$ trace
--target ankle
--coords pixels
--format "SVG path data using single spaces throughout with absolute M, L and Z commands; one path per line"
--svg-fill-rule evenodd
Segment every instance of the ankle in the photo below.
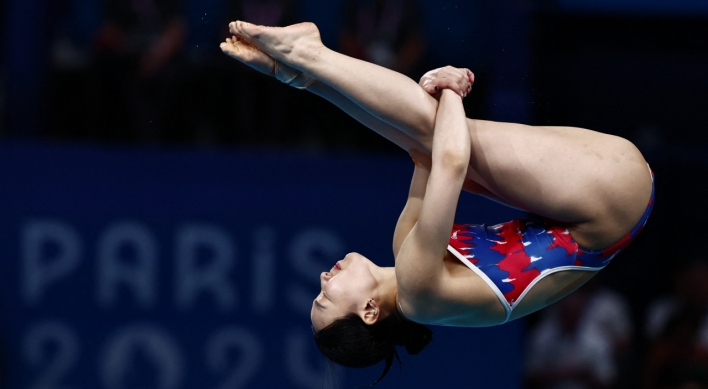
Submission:
M 320 42 L 317 44 L 307 44 L 295 46 L 291 52 L 290 61 L 291 66 L 299 70 L 304 71 L 316 67 L 318 63 L 322 62 L 328 51 L 332 51 Z
M 302 90 L 306 89 L 312 85 L 316 80 L 316 79 L 302 72 L 301 72 L 288 84 L 296 89 L 300 89 Z
M 273 70 L 271 74 L 280 81 L 288 85 L 298 89 L 305 89 L 312 84 L 315 80 L 314 78 L 288 65 L 284 64 L 279 61 L 275 60 Z

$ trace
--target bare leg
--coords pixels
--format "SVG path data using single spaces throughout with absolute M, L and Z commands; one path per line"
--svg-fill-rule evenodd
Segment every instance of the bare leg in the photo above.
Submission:
M 348 96 L 318 78 L 309 86 L 307 90 L 331 102 L 361 123 L 398 145 L 430 168 L 430 153 L 432 149 L 432 134 L 434 126 L 434 117 L 437 111 L 438 101 L 420 88 L 415 82 L 400 74 L 366 62 L 355 60 L 351 67 L 370 71 L 369 81 L 383 93 L 389 93 L 390 89 L 382 88 L 379 80 L 394 81 L 391 86 L 403 87 L 402 92 L 379 99 L 370 100 L 365 103 Z M 226 54 L 261 72 L 272 75 L 274 70 L 274 62 L 272 58 L 250 44 L 244 36 L 227 39 L 221 46 Z M 484 186 L 482 178 L 477 175 L 474 170 L 470 168 L 469 177 L 464 186 L 465 190 L 511 207 L 520 208 L 498 196 Z M 293 86 L 306 81 L 296 78 Z M 390 105 L 383 102 L 389 97 L 394 104 Z M 235 25 L 241 22 L 234 22 L 231 26 L 232 31 L 236 32 Z M 346 60 L 351 58 L 331 52 Z M 414 109 L 422 106 L 426 109 Z M 406 127 L 407 131 L 401 129 Z
M 410 136 L 366 111 L 360 106 L 327 84 L 315 79 L 307 88 L 307 90 L 331 102 L 362 124 L 378 133 L 407 151 L 414 150 L 423 150 L 427 148 Z M 226 40 L 220 47 L 226 54 L 263 73 L 274 76 L 275 61 L 270 57 L 247 43 L 234 37 Z M 309 81 L 296 78 L 291 85 L 296 87 Z
M 396 144 L 430 168 L 430 156 L 431 144 L 424 145 L 403 131 L 383 121 L 364 109 L 355 102 L 324 82 L 315 79 L 307 88 L 307 90 L 331 102 L 361 123 Z M 252 46 L 234 37 L 226 40 L 221 47 L 226 54 L 263 73 L 273 76 L 275 61 L 269 56 Z M 463 188 L 467 191 L 482 196 L 510 207 L 518 208 L 498 196 L 479 183 L 467 178 Z M 297 87 L 308 84 L 310 80 L 297 77 L 291 84 Z M 437 100 L 435 100 L 436 107 L 437 111 Z M 405 120 L 410 116 L 404 116 Z M 474 170 L 470 170 L 471 175 Z
M 468 176 L 508 203 L 546 217 L 568 223 L 574 237 L 583 245 L 590 248 L 604 247 L 620 239 L 641 217 L 651 192 L 651 181 L 643 157 L 631 143 L 619 138 L 583 129 L 564 127 L 533 127 L 516 124 L 469 120 L 472 142 L 472 154 Z M 387 69 L 342 55 L 322 46 L 316 26 L 307 23 L 283 28 L 264 27 L 237 22 L 231 25 L 232 32 L 243 36 L 269 55 L 321 80 L 377 118 L 403 131 L 429 152 L 432 148 L 432 135 L 438 102 L 410 79 Z
M 322 45 L 317 28 L 312 23 L 304 23 L 283 28 L 262 27 L 241 22 L 235 22 L 230 25 L 232 33 L 242 36 L 270 56 L 312 76 L 327 84 L 372 115 L 415 138 L 430 150 L 432 145 L 432 136 L 438 104 L 436 99 L 431 96 L 414 81 L 401 74 L 374 64 L 352 58 L 328 49 Z M 286 38 L 287 42 L 279 43 L 280 38 Z

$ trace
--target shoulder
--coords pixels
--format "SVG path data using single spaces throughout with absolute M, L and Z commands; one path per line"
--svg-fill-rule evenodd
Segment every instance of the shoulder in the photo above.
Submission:
M 440 279 L 433 287 L 424 290 L 419 288 L 399 288 L 398 297 L 399 308 L 407 319 L 423 324 L 432 324 L 452 326 L 473 327 L 489 326 L 500 324 L 506 319 L 506 311 L 493 290 L 476 274 L 457 261 L 453 262 L 445 261 L 445 266 Z
M 401 295 L 406 296 L 409 300 L 427 298 L 432 298 L 443 282 L 444 278 L 444 268 L 442 256 L 439 252 L 432 251 L 427 243 L 417 234 L 411 232 L 406 238 L 399 251 L 396 261 L 395 269 L 398 288 Z M 412 229 L 414 230 L 419 227 L 417 225 Z

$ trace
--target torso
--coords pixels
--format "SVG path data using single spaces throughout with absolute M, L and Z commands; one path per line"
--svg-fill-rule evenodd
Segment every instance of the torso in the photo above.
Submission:
M 507 321 L 507 310 L 493 289 L 476 273 L 472 271 L 449 251 L 443 257 L 445 290 L 422 304 L 418 303 L 415 307 L 427 307 L 424 309 L 416 308 L 401 296 L 401 307 L 405 316 L 414 321 L 425 324 L 462 327 L 482 327 L 498 325 L 527 315 L 555 302 L 578 288 L 594 275 L 596 271 L 567 271 L 551 274 L 540 280 L 514 308 Z
M 436 312 L 415 313 L 411 319 L 421 323 L 446 326 L 467 327 L 483 327 L 503 324 L 506 320 L 507 313 L 501 301 L 489 286 L 479 275 L 472 271 L 448 251 L 444 257 L 444 264 L 448 282 L 458 285 L 460 293 L 455 301 L 441 299 L 432 305 L 437 307 Z M 541 309 L 561 299 L 578 288 L 595 275 L 597 271 L 565 271 L 548 275 L 537 283 L 514 309 L 508 321 L 515 320 Z M 467 287 L 460 288 L 461 284 Z M 406 311 L 407 316 L 412 314 Z
M 455 225 L 452 230 L 448 250 L 443 259 L 443 281 L 437 293 L 425 297 L 427 301 L 418 301 L 414 304 L 406 304 L 404 295 L 399 297 L 404 314 L 415 321 L 428 324 L 473 327 L 496 325 L 522 317 L 557 301 L 582 285 L 607 264 L 635 238 L 646 222 L 653 206 L 653 194 L 641 218 L 623 238 L 603 250 L 592 251 L 577 244 L 570 231 L 561 224 L 536 216 L 531 216 L 493 226 L 477 225 Z
M 586 270 L 578 269 L 544 273 L 525 293 L 523 298 L 515 303 L 510 315 L 499 296 L 482 276 L 471 269 L 448 251 L 443 260 L 444 268 L 442 280 L 434 293 L 414 301 L 408 301 L 399 293 L 401 308 L 406 316 L 419 323 L 472 327 L 495 325 L 524 316 L 555 302 L 579 287 L 593 276 L 599 268 Z M 567 197 L 593 203 L 591 216 L 581 220 L 588 221 L 565 225 L 575 242 L 589 250 L 604 248 L 618 241 L 624 240 L 645 211 L 652 190 L 651 179 L 642 156 L 634 147 L 601 135 L 570 129 L 574 135 L 592 137 L 591 141 L 618 147 L 605 153 L 605 162 L 601 158 L 587 169 L 612 176 L 607 185 L 593 186 L 596 190 L 589 193 L 584 192 L 587 186 L 576 182 L 573 193 L 558 191 L 553 193 L 564 193 Z M 533 209 L 515 201 L 513 196 L 500 196 L 505 193 L 502 189 L 489 194 L 484 191 L 491 186 L 482 180 L 482 176 L 474 175 L 474 169 L 468 169 L 468 181 L 483 183 L 472 188 L 468 184 L 464 188 L 469 191 L 490 197 L 498 201 L 527 209 Z M 567 130 L 550 128 L 544 134 Z M 622 164 L 623 169 L 614 169 L 615 164 Z M 625 185 L 611 185 L 620 181 Z M 589 179 L 598 178 L 589 173 Z M 523 131 L 531 131 L 529 127 L 524 127 Z M 570 220 L 580 220 L 570 216 Z

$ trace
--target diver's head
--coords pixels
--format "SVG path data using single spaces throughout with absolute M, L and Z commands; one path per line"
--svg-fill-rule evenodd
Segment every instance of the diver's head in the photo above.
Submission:
M 386 271 L 376 265 L 365 257 L 357 253 L 349 253 L 329 271 L 321 273 L 320 277 L 321 291 L 313 302 L 311 313 L 311 320 L 315 333 L 328 326 L 337 319 L 351 314 L 355 314 L 368 324 L 372 324 L 381 318 L 386 316 L 392 307 L 380 306 L 383 300 L 391 300 L 382 295 L 383 291 L 381 287 Z
M 320 278 L 322 290 L 313 303 L 311 315 L 315 340 L 322 353 L 332 361 L 346 367 L 360 368 L 370 366 L 382 361 L 387 362 L 384 371 L 377 383 L 384 377 L 390 368 L 394 359 L 398 359 L 397 346 L 404 346 L 409 354 L 418 354 L 432 340 L 432 332 L 424 325 L 407 320 L 397 309 L 396 300 L 395 269 L 379 267 L 362 255 L 355 253 L 350 253 L 329 271 L 321 274 Z

